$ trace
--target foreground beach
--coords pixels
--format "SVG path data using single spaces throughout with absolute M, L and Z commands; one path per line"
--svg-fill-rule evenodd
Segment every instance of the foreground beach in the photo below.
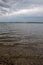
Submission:
M 43 42 L 37 42 L 39 41 L 35 42 L 30 41 L 32 42 L 25 41 L 21 41 L 20 43 L 20 39 L 21 40 L 19 36 L 15 36 L 17 37 L 13 36 L 12 38 L 12 36 L 8 37 L 10 36 L 5 36 L 8 34 L 5 35 L 4 33 L 1 37 L 0 35 L 0 65 L 43 65 Z M 29 36 L 25 36 L 26 40 L 28 38 L 29 40 Z M 31 38 L 32 38 L 32 37 L 31 36 Z
M 40 47 L 36 48 L 38 46 L 37 44 L 28 44 L 22 45 L 18 44 L 16 45 L 11 46 L 9 45 L 10 46 L 0 45 L 0 65 L 43 65 L 43 48 L 38 48 Z M 39 46 L 42 45 L 43 45 L 43 44 L 39 44 Z M 36 47 L 32 47 L 35 46 L 36 46 Z

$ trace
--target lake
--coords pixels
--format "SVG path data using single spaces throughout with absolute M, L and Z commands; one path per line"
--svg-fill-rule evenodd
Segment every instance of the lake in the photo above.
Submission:
M 2 41 L 5 42 L 5 40 L 7 40 L 6 43 L 7 43 L 7 41 L 9 42 L 13 42 L 12 44 L 14 44 L 14 41 L 15 43 L 23 43 L 24 42 L 24 43 L 31 43 L 32 42 L 33 43 L 33 42 L 43 42 L 43 23 L 0 23 L 0 39 L 1 39 L 1 37 L 4 37 L 4 38 L 2 38 L 2 41 L 0 41 L 0 43 L 2 43 Z M 11 39 L 8 41 L 8 39 Z M 10 37 L 10 38 L 7 38 Z M 6 38 L 6 39 L 5 39 Z M 4 40 L 4 41 L 3 41 Z M 11 41 L 10 41 L 11 40 Z

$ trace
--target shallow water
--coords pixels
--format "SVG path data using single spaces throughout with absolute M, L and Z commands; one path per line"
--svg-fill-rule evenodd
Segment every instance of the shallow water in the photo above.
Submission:
M 3 38 L 2 41 L 0 41 L 1 43 L 2 41 L 5 42 L 5 40 L 9 40 L 9 39 L 12 40 L 13 42 L 15 42 L 15 43 L 18 42 L 18 43 L 23 43 L 24 42 L 24 43 L 29 43 L 30 42 L 31 43 L 32 42 L 33 43 L 33 42 L 43 42 L 43 24 L 39 24 L 39 23 L 38 24 L 37 23 L 35 24 L 35 23 L 0 23 L 0 37 L 3 37 L 8 39 L 4 39 L 4 41 L 3 41 Z M 11 38 L 7 38 L 7 37 L 11 37 Z M 6 36 L 8 36 L 6 37 Z M 1 38 L 0 38 L 1 39 Z M 7 42 L 7 41 L 6 41 Z

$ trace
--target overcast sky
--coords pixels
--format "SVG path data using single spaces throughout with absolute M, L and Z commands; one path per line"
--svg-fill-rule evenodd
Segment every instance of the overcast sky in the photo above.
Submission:
M 0 0 L 0 23 L 2 21 L 2 22 L 7 21 L 10 22 L 10 21 L 27 21 L 28 20 L 29 21 L 30 18 L 29 17 L 36 17 L 37 20 L 36 21 L 38 20 L 38 21 L 41 21 L 43 19 L 43 0 Z M 37 19 L 37 17 L 41 17 L 41 19 L 38 18 L 38 19 Z M 32 18 L 30 19 L 33 20 Z M 24 20 L 24 19 L 26 19 Z M 35 20 L 34 21 L 35 21 Z

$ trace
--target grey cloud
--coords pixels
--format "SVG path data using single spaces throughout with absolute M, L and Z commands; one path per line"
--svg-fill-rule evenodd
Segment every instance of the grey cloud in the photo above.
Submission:
M 4 14 L 5 14 L 9 11 L 2 9 L 1 9 L 1 13 Z
M 0 2 L 0 7 L 10 8 L 9 7 L 11 6 L 1 1 Z
M 6 3 L 10 1 L 7 0 L 1 0 Z
M 43 0 L 0 0 L 0 7 L 9 8 L 9 13 L 12 11 L 16 11 L 20 9 L 25 9 L 32 8 L 37 6 L 41 7 L 39 6 L 43 6 Z M 4 13 L 8 13 L 7 9 L 5 10 L 0 9 L 2 11 L 2 15 Z
M 0 3 L 0 7 L 10 8 L 9 7 L 9 6 L 5 4 Z
M 25 7 L 30 7 L 31 5 L 43 5 L 43 0 L 2 0 L 2 2 L 5 2 L 4 5 L 6 4 L 6 7 L 8 7 L 10 6 L 14 8 L 16 7 L 16 8 L 23 8 L 24 7 L 25 8 Z M 7 3 L 7 4 L 6 3 Z M 2 5 L 3 6 L 3 5 Z

